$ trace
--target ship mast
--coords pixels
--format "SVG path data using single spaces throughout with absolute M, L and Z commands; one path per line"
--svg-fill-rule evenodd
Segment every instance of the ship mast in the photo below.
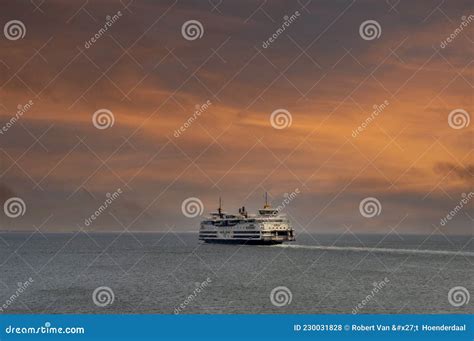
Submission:
M 218 212 L 220 217 L 222 217 L 222 204 L 221 197 L 219 197 L 219 205 Z
M 268 195 L 266 191 L 265 193 L 265 202 L 264 209 L 271 207 L 268 205 Z

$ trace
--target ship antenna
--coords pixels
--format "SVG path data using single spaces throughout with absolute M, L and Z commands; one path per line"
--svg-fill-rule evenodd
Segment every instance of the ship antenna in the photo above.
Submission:
M 268 208 L 269 207 L 268 202 L 268 194 L 269 193 L 265 192 L 265 203 L 264 208 Z
M 219 197 L 219 206 L 218 211 L 219 215 L 222 215 L 222 204 L 221 197 Z

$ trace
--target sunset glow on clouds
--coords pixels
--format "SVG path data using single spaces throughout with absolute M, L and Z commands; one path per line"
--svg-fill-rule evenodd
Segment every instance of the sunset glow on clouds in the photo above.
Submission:
M 444 228 L 438 223 L 462 198 L 462 193 L 473 192 L 473 123 L 457 130 L 449 125 L 449 113 L 460 108 L 472 119 L 473 107 L 473 60 L 474 22 L 468 23 L 444 49 L 439 46 L 472 14 L 472 5 L 468 1 L 445 4 L 437 9 L 435 3 L 402 1 L 395 9 L 385 3 L 312 1 L 305 8 L 297 2 L 275 1 L 263 5 L 253 1 L 225 2 L 215 8 L 208 2 L 134 1 L 128 5 L 119 1 L 102 1 L 100 5 L 72 3 L 58 0 L 42 4 L 38 10 L 28 2 L 11 2 L 0 15 L 2 24 L 14 19 L 24 22 L 27 34 L 20 40 L 0 39 L 0 124 L 5 125 L 15 114 L 18 105 L 34 102 L 12 127 L 1 135 L 1 203 L 13 196 L 22 197 L 28 208 L 21 220 L 2 217 L 1 229 L 33 229 L 39 226 L 46 231 L 77 230 L 108 194 L 120 188 L 124 192 L 107 213 L 85 230 L 197 230 L 198 219 L 188 219 L 181 214 L 181 202 L 188 197 L 200 197 L 207 212 L 215 209 L 220 195 L 228 212 L 245 205 L 252 211 L 262 205 L 263 193 L 267 190 L 275 207 L 297 187 L 301 193 L 286 209 L 298 231 L 325 232 L 378 232 L 467 234 L 472 232 L 472 202 Z M 359 202 L 366 197 L 376 197 L 382 205 L 382 213 L 371 220 L 359 213 Z M 201 39 L 185 40 L 180 29 L 187 20 L 198 20 L 205 28 Z M 381 25 L 381 37 L 366 41 L 359 35 L 359 25 L 370 18 Z M 114 126 L 101 130 L 93 126 L 92 115 L 101 108 L 113 112 Z M 269 115 L 279 108 L 291 113 L 291 125 L 283 129 L 272 128 Z M 267 48 L 261 46 L 295 10 L 302 14 Z M 88 49 L 84 44 L 100 30 L 107 17 L 120 11 L 123 15 Z M 195 109 L 210 101 L 209 107 L 191 121 Z M 186 123 L 187 127 L 177 138 L 173 133 Z

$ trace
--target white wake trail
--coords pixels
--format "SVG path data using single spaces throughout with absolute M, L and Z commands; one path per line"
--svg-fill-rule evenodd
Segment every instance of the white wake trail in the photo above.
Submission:
M 304 245 L 279 244 L 271 247 L 291 248 L 298 249 L 312 249 L 316 250 L 339 251 L 369 252 L 380 253 L 409 254 L 437 255 L 463 256 L 470 257 L 474 257 L 474 252 L 462 251 L 437 250 L 411 249 L 380 248 L 362 247 L 338 246 L 326 246 Z

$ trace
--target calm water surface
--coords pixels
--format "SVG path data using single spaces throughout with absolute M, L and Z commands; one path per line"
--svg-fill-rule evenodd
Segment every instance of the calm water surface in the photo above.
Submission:
M 281 246 L 265 246 L 202 244 L 197 240 L 197 234 L 186 233 L 174 234 L 146 233 L 128 234 L 54 234 L 2 233 L 0 237 L 0 305 L 10 302 L 3 313 L 161 313 L 172 314 L 177 307 L 184 303 L 183 313 L 349 313 L 371 293 L 375 283 L 388 279 L 388 283 L 365 304 L 359 313 L 474 313 L 472 301 L 461 307 L 453 307 L 448 300 L 448 292 L 452 287 L 462 286 L 474 295 L 474 251 L 471 237 L 415 236 L 396 236 L 360 235 L 356 236 L 298 235 L 296 242 Z M 92 294 L 100 286 L 111 287 L 115 297 L 113 303 L 105 307 L 98 307 L 93 303 Z M 270 293 L 276 286 L 286 286 L 291 293 L 291 302 L 283 307 L 275 307 L 270 300 Z M 10 298 L 18 287 L 18 282 L 25 282 L 31 277 L 35 281 L 11 302 Z M 197 293 L 195 288 L 209 277 L 210 284 Z M 192 301 L 185 299 L 194 294 Z

